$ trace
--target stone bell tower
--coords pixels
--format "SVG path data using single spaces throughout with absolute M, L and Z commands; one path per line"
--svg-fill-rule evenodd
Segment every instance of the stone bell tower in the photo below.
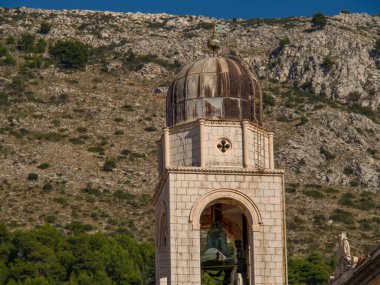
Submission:
M 258 80 L 239 59 L 231 57 L 208 57 L 190 64 L 177 74 L 169 89 L 167 97 L 166 118 L 167 125 L 158 144 L 159 152 L 159 181 L 156 187 L 154 196 L 156 224 L 156 284 L 164 285 L 196 285 L 207 284 L 207 278 L 218 278 L 224 284 L 277 285 L 287 284 L 286 239 L 284 193 L 284 171 L 274 168 L 273 133 L 263 128 L 261 87 Z

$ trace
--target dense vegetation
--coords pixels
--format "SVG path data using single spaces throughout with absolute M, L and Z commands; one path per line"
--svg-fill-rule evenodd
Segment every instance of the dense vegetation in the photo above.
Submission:
M 289 285 L 328 285 L 329 276 L 333 273 L 331 266 L 325 263 L 319 253 L 313 253 L 305 259 L 290 259 L 288 263 L 288 279 Z
M 61 66 L 67 68 L 84 68 L 87 63 L 89 59 L 89 51 L 88 47 L 84 44 L 78 41 L 72 41 L 68 40 L 64 41 L 60 40 L 53 46 L 49 47 L 49 53 L 55 58 L 56 58 Z
M 72 224 L 67 235 L 48 225 L 29 230 L 9 232 L 4 225 L 0 223 L 0 284 L 9 285 L 50 285 L 54 284 L 81 285 L 89 285 L 100 284 L 105 285 L 118 284 L 131 285 L 154 284 L 154 272 L 153 267 L 154 257 L 153 246 L 149 243 L 139 243 L 131 237 L 123 234 L 108 236 L 100 233 L 92 234 L 85 233 L 85 228 L 80 224 Z
M 152 243 L 139 243 L 130 236 L 123 234 L 117 234 L 111 237 L 101 233 L 89 234 L 85 232 L 86 227 L 78 223 L 70 224 L 68 235 L 63 233 L 51 226 L 47 225 L 28 230 L 20 230 L 13 232 L 9 232 L 4 224 L 0 224 L 0 284 L 9 285 L 50 285 L 54 284 L 81 285 L 92 285 L 96 284 L 109 285 L 115 284 L 128 285 L 145 285 L 154 284 L 154 255 Z M 289 285 L 323 285 L 327 283 L 329 276 L 332 271 L 330 266 L 324 262 L 317 252 L 304 259 L 289 259 Z M 207 279 L 207 283 L 214 282 Z

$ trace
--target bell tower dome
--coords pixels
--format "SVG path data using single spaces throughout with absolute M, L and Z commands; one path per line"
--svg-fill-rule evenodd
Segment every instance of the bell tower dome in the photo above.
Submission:
M 233 57 L 208 57 L 190 64 L 177 74 L 168 91 L 166 103 L 166 126 L 158 143 L 159 169 L 159 179 L 153 199 L 155 205 L 156 229 L 156 284 L 165 285 L 201 285 L 203 281 L 218 275 L 224 284 L 234 284 L 235 280 L 244 285 L 287 285 L 286 254 L 286 239 L 284 193 L 284 171 L 274 167 L 273 133 L 263 128 L 263 113 L 261 88 L 257 78 L 243 61 Z
M 256 77 L 247 67 L 244 62 L 235 57 L 209 57 L 197 61 L 188 65 L 177 74 L 169 89 L 167 97 L 167 107 L 166 111 L 167 127 L 201 118 L 208 119 L 221 119 L 237 121 L 244 120 L 248 120 L 258 125 L 262 126 L 262 97 L 260 85 Z

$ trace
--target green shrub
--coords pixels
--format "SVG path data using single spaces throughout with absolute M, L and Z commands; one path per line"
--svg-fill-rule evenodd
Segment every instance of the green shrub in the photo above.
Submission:
M 123 190 L 118 190 L 116 191 L 115 191 L 113 195 L 117 198 L 121 200 L 131 200 L 135 198 L 135 195 L 128 192 L 122 191 Z
M 39 53 L 44 53 L 46 49 L 47 45 L 47 42 L 43 39 L 39 39 L 36 45 L 36 52 Z
M 58 204 L 62 205 L 63 206 L 67 206 L 69 204 L 67 200 L 66 199 L 62 197 L 57 197 L 59 198 L 55 198 L 52 200 Z
M 87 149 L 89 152 L 100 153 L 104 153 L 105 151 L 105 149 L 101 146 L 93 146 L 95 147 L 90 147 Z
M 57 103 L 62 104 L 67 104 L 65 103 L 69 102 L 69 95 L 65 93 L 61 94 L 60 94 L 58 98 Z
M 362 192 L 360 195 L 360 197 L 358 203 L 358 208 L 362 210 L 368 211 L 376 207 L 377 205 L 373 199 L 373 194 L 369 192 Z
M 144 131 L 149 132 L 153 132 L 157 131 L 157 128 L 153 126 L 151 126 L 144 128 Z
M 286 185 L 285 190 L 286 192 L 290 193 L 294 193 L 298 190 L 297 189 L 300 185 L 297 183 L 290 183 Z
M 16 43 L 16 38 L 13 36 L 8 36 L 6 40 L 6 44 L 8 45 L 12 45 Z
M 338 202 L 342 205 L 344 206 L 353 207 L 355 206 L 355 195 L 351 193 L 344 193 Z
M 102 169 L 104 171 L 110 172 L 113 171 L 113 170 L 116 166 L 116 160 L 112 159 L 107 159 L 104 163 Z
M 83 127 L 78 127 L 76 130 L 77 132 L 81 133 L 85 133 L 89 130 L 87 128 Z
M 351 187 L 358 187 L 360 185 L 359 181 L 355 180 L 351 180 L 349 183 Z
M 135 158 L 145 158 L 146 156 L 146 154 L 144 153 L 139 153 L 134 152 L 130 153 L 130 158 L 134 159 Z
M 99 189 L 93 188 L 89 186 L 88 187 L 81 189 L 81 192 L 91 195 L 96 196 L 98 197 L 102 195 L 102 193 Z
M 343 14 L 350 14 L 350 12 L 349 11 L 344 9 L 345 10 L 341 10 L 340 13 Z
M 122 122 L 125 120 L 123 118 L 117 117 L 113 119 L 115 120 L 113 121 L 118 122 Z
M 50 32 L 51 28 L 51 24 L 49 22 L 45 21 L 43 21 L 40 26 L 40 28 L 38 32 L 42 34 L 48 34 Z
M 31 132 L 30 134 L 30 138 L 38 140 L 44 140 L 54 142 L 58 142 L 62 140 L 66 135 L 60 133 L 54 132 Z
M 326 193 L 331 194 L 335 194 L 340 192 L 337 190 L 337 189 L 329 187 L 330 188 L 326 188 L 325 191 Z
M 74 137 L 76 138 L 71 138 L 70 137 L 69 142 L 75 145 L 81 145 L 85 144 L 85 141 L 79 137 Z
M 25 58 L 25 62 L 24 66 L 30 68 L 34 68 L 38 69 L 41 68 L 42 61 L 41 60 L 40 56 L 32 55 L 34 56 L 28 56 Z
M 3 57 L 7 56 L 9 53 L 8 49 L 0 43 L 0 58 Z
M 282 49 L 286 47 L 284 46 L 288 46 L 290 43 L 290 39 L 287 37 L 280 39 L 279 44 L 279 48 Z
M 301 121 L 298 123 L 298 126 L 304 125 L 308 123 L 309 121 L 308 117 L 307 117 L 303 115 L 302 115 L 299 120 Z
M 48 193 L 52 191 L 53 189 L 53 185 L 50 183 L 46 183 L 44 184 L 42 189 L 44 193 Z
M 114 135 L 115 135 L 119 136 L 124 134 L 124 131 L 120 130 L 116 130 L 114 133 Z
M 372 229 L 372 227 L 369 220 L 365 219 L 362 219 L 358 221 L 360 226 L 360 229 L 364 231 L 368 231 Z
M 200 29 L 209 30 L 213 29 L 214 25 L 213 23 L 202 22 L 198 22 L 194 29 L 195 30 Z
M 316 198 L 314 199 L 319 199 L 324 198 L 324 194 L 316 190 L 310 190 L 302 192 L 305 193 L 303 194 L 309 197 Z
M 290 228 L 292 228 L 296 230 L 301 231 L 305 230 L 306 221 L 298 216 L 294 216 L 293 221 L 289 224 Z
M 323 29 L 327 24 L 327 20 L 325 16 L 325 15 L 320 12 L 318 12 L 314 14 L 311 21 L 313 27 L 315 27 L 319 29 Z
M 314 224 L 318 226 L 321 226 L 325 225 L 327 220 L 325 215 L 321 214 L 318 214 L 314 216 Z
M 379 37 L 376 41 L 374 46 L 375 50 L 380 51 L 380 39 Z
M 132 152 L 131 151 L 127 149 L 123 149 L 121 152 L 122 155 L 128 155 Z
M 346 175 L 352 175 L 354 173 L 354 169 L 350 166 L 345 166 L 347 167 L 344 167 L 343 173 Z
M 325 57 L 323 62 L 322 65 L 323 68 L 329 71 L 333 68 L 335 64 L 335 59 L 330 56 L 326 56 L 328 57 Z
M 49 166 L 49 163 L 42 163 L 38 165 L 37 168 L 41 169 L 45 169 L 49 168 L 50 164 Z
M 274 97 L 266 92 L 264 92 L 263 97 L 263 107 L 265 108 L 269 106 L 275 106 L 275 101 Z
M 331 213 L 330 218 L 331 219 L 336 222 L 339 222 L 349 225 L 355 224 L 354 223 L 353 217 L 351 213 L 344 210 L 338 209 L 336 209 Z
M 9 104 L 9 97 L 7 93 L 1 92 L 0 93 L 0 106 L 5 106 Z
M 276 119 L 277 121 L 282 122 L 290 122 L 293 120 L 289 118 L 283 114 L 281 114 L 277 116 Z
M 54 58 L 58 60 L 59 65 L 65 68 L 81 68 L 85 67 L 89 59 L 89 50 L 88 46 L 78 41 L 65 40 L 59 40 L 56 44 L 49 48 L 49 52 Z
M 1 65 L 5 65 L 16 66 L 17 62 L 16 58 L 12 57 L 9 53 L 8 55 L 6 55 L 4 59 L 1 61 Z
M 327 150 L 322 146 L 320 148 L 320 153 L 324 156 L 326 160 L 331 160 L 335 159 L 336 156 L 329 151 Z
M 322 186 L 320 184 L 312 183 L 307 183 L 306 185 L 305 183 L 305 188 L 309 188 L 322 189 Z
M 35 35 L 34 35 L 30 33 L 23 33 L 21 36 L 20 40 L 18 42 L 17 48 L 22 51 L 27 52 L 34 52 L 35 50 L 35 39 L 36 39 Z
M 133 111 L 133 107 L 131 105 L 127 104 L 123 105 L 122 107 L 125 111 L 132 112 Z
M 160 58 L 156 55 L 152 54 L 136 54 L 131 50 L 129 50 L 125 56 L 123 60 L 124 66 L 129 69 L 131 70 L 135 69 L 142 64 L 147 63 L 154 63 L 160 65 L 165 68 L 171 70 L 176 70 L 180 68 L 181 66 L 180 61 L 176 60 L 172 63 L 165 59 Z
M 35 181 L 38 180 L 39 177 L 37 173 L 29 173 L 27 177 L 27 179 L 31 181 Z
M 56 219 L 57 218 L 53 215 L 48 215 L 45 219 L 46 222 L 50 224 L 55 223 Z

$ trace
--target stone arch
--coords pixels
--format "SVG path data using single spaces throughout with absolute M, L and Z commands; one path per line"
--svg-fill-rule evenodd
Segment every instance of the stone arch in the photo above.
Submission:
M 252 230 L 255 232 L 260 231 L 260 226 L 263 224 L 261 215 L 257 206 L 252 200 L 252 199 L 245 194 L 237 190 L 233 189 L 216 189 L 209 192 L 198 198 L 194 204 L 191 210 L 189 218 L 189 222 L 193 225 L 194 230 L 200 230 L 200 218 L 203 210 L 214 203 L 225 203 L 234 205 L 239 206 L 244 214 L 245 214 L 250 225 L 252 225 Z
M 163 200 L 160 206 L 159 205 L 158 216 L 157 214 L 158 219 L 156 221 L 156 226 L 158 230 L 156 236 L 156 245 L 160 251 L 161 251 L 166 248 L 167 242 L 166 238 L 167 232 L 168 221 L 167 212 L 167 207 L 164 201 Z

